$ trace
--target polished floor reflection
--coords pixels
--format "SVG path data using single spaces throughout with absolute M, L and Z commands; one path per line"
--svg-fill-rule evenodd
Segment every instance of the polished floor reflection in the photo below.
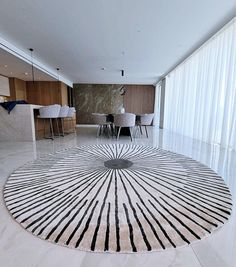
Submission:
M 229 221 L 221 228 L 208 237 L 202 240 L 185 247 L 178 249 L 170 249 L 165 251 L 132 255 L 128 254 L 121 254 L 117 255 L 113 254 L 88 253 L 66 248 L 48 243 L 35 237 L 22 228 L 12 219 L 3 202 L 2 189 L 10 173 L 23 164 L 44 155 L 64 148 L 84 145 L 106 143 L 116 143 L 117 141 L 104 137 L 96 138 L 96 127 L 79 127 L 77 130 L 77 135 L 72 134 L 62 138 L 58 138 L 53 142 L 50 140 L 37 141 L 36 143 L 20 143 L 8 142 L 0 143 L 0 185 L 1 189 L 0 214 L 0 266 L 7 267 L 32 267 L 41 266 L 60 267 L 68 266 L 72 267 L 85 266 L 144 266 L 176 266 L 197 267 L 201 266 L 206 267 L 234 267 L 236 264 L 236 257 L 235 253 L 236 245 L 236 226 L 235 205 L 233 208 L 233 212 Z M 149 133 L 150 137 L 148 139 L 144 136 L 135 139 L 134 143 L 142 145 L 146 145 L 158 147 L 188 156 L 201 162 L 210 167 L 221 175 L 230 189 L 233 197 L 233 203 L 235 203 L 236 193 L 236 151 L 222 148 L 216 145 L 211 145 L 163 130 L 153 127 L 149 127 Z M 119 143 L 130 143 L 129 137 L 121 135 Z

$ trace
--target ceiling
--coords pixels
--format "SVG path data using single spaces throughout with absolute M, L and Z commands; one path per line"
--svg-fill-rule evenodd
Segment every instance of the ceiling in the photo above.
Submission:
M 0 17 L 0 37 L 13 44 L 23 52 L 28 53 L 28 48 L 34 48 L 34 57 L 43 64 L 54 70 L 59 66 L 61 77 L 73 83 L 109 83 L 132 84 L 154 84 L 163 76 L 226 23 L 236 15 L 236 0 L 147 0 L 99 0 L 95 1 L 89 0 L 40 0 L 21 0 L 17 1 L 1 0 Z M 1 59 L 1 65 L 8 64 Z M 123 68 L 124 76 L 120 76 Z
M 32 76 L 32 65 L 22 60 L 8 52 L 2 49 L 0 49 L 0 75 L 6 76 L 9 77 L 14 77 L 27 81 L 32 81 L 33 77 Z M 35 81 L 55 81 L 55 78 L 54 78 L 48 74 L 34 67 L 34 77 Z

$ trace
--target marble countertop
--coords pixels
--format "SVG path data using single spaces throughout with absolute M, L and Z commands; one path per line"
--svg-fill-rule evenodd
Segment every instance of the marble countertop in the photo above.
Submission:
M 39 105 L 27 104 L 19 104 L 14 107 L 14 109 L 8 115 L 8 113 L 4 108 L 0 108 L 0 125 L 1 129 L 0 134 L 0 141 L 36 141 L 35 132 L 34 110 L 39 108 L 43 106 Z

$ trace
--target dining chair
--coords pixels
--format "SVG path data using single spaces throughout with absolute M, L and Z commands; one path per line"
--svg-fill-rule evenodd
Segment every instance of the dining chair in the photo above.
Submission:
M 107 114 L 96 113 L 92 113 L 93 119 L 94 124 L 98 125 L 97 133 L 97 137 L 99 136 L 106 131 L 107 131 L 108 137 L 110 137 L 111 131 L 111 123 L 113 122 L 108 121 L 107 118 Z
M 143 114 L 137 115 L 136 126 L 138 126 L 140 130 L 141 135 L 142 133 L 142 126 L 146 127 L 145 128 L 146 134 L 147 139 L 148 137 L 147 125 L 148 126 L 150 126 L 152 123 L 154 117 L 154 113 L 150 113 L 152 114 Z
M 125 113 L 123 114 L 115 114 L 114 117 L 114 126 L 117 127 L 118 127 L 117 140 L 119 140 L 120 132 L 122 127 L 126 127 L 129 128 L 130 135 L 131 141 L 133 140 L 131 128 L 132 130 L 135 125 L 135 121 L 136 115 L 131 113 Z

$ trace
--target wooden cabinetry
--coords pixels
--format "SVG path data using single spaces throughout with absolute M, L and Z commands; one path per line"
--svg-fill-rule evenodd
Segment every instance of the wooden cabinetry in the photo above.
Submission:
M 36 82 L 25 81 L 15 78 L 9 78 L 10 90 L 10 100 L 26 100 L 29 104 L 44 105 L 48 105 L 55 104 L 66 105 L 68 104 L 68 100 L 67 85 L 61 82 L 53 81 L 34 81 Z
M 49 120 L 47 119 L 41 119 L 37 118 L 39 114 L 39 110 L 35 110 L 34 116 L 35 122 L 35 126 L 36 138 L 37 140 L 42 139 L 46 136 L 47 137 L 51 135 L 50 131 Z M 64 118 L 63 120 L 64 130 L 65 134 L 75 132 L 76 124 L 76 115 L 75 113 L 73 118 Z M 56 121 L 54 118 L 53 123 L 54 134 L 58 136 L 59 135 L 57 126 Z M 61 120 L 59 119 L 57 119 L 59 129 L 60 133 L 62 133 L 61 124 Z
M 6 97 L 10 96 L 9 83 L 9 79 L 6 77 L 0 75 L 0 96 L 8 96 Z

